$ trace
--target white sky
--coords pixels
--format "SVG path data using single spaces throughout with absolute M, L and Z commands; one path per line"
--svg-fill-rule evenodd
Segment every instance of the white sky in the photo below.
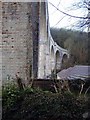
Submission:
M 64 27 L 67 28 L 71 28 L 71 24 L 73 26 L 77 21 L 79 19 L 69 17 L 64 15 L 64 14 L 61 13 L 57 10 L 50 4 L 48 3 L 49 13 L 49 14 L 50 27 L 56 27 L 60 28 Z M 76 10 L 70 10 L 70 6 L 74 3 L 78 1 L 81 1 L 79 0 L 48 0 L 49 3 L 50 2 L 56 6 L 57 8 L 57 5 L 59 9 L 69 14 L 76 16 L 83 16 L 87 10 L 86 9 L 84 10 L 80 9 Z M 60 2 L 60 4 L 58 3 Z M 58 5 L 59 4 L 59 7 Z

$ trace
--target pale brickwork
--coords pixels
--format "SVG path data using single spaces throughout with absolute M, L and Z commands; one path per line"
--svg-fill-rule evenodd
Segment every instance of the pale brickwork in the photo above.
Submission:
M 27 80 L 29 76 L 30 70 L 30 64 L 32 64 L 32 30 L 31 22 L 30 18 L 31 16 L 30 9 L 31 4 L 29 3 L 13 3 L 7 2 L 9 3 L 3 3 L 2 6 L 2 40 L 3 47 L 2 51 L 3 59 L 2 57 L 3 64 L 2 62 L 3 73 L 2 71 L 3 80 L 9 79 L 9 77 L 14 77 L 15 79 L 15 74 L 18 72 L 23 79 Z
M 0 89 L 1 91 L 2 81 L 2 8 L 1 10 L 2 6 L 2 3 L 0 1 Z

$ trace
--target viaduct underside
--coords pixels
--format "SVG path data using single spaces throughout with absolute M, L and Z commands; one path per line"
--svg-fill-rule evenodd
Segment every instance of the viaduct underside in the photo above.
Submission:
M 19 74 L 21 78 L 27 81 L 28 80 L 30 80 L 30 78 L 47 78 L 51 73 L 54 69 L 56 69 L 60 70 L 61 68 L 62 63 L 69 57 L 68 51 L 62 48 L 55 43 L 50 33 L 49 21 L 48 10 L 48 3 L 46 2 L 20 2 L 2 2 L 2 62 L 2 76 L 3 80 L 13 79 L 17 73 Z

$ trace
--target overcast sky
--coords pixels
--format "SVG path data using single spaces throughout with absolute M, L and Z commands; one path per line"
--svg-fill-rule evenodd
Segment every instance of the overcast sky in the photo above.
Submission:
M 71 28 L 71 26 L 73 26 L 78 20 L 79 19 L 69 17 L 61 13 L 53 7 L 50 3 L 48 3 L 49 13 L 50 28 L 51 27 L 56 27 L 60 28 L 64 27 L 67 28 Z M 83 16 L 87 11 L 88 10 L 80 9 L 74 10 L 70 10 L 70 5 L 71 7 L 73 3 L 80 1 L 81 0 L 49 0 L 47 1 L 50 2 L 56 6 L 57 8 L 57 5 L 59 9 L 71 15 L 78 16 Z

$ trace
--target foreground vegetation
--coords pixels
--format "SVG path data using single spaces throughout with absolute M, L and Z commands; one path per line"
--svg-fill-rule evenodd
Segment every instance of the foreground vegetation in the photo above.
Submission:
M 81 95 L 76 95 L 72 93 L 65 91 L 58 93 L 53 93 L 50 91 L 44 91 L 38 88 L 34 88 L 30 87 L 29 86 L 21 90 L 18 88 L 16 84 L 9 84 L 11 83 L 4 85 L 2 90 L 3 100 L 3 116 L 2 120 L 73 120 L 83 120 L 87 117 L 89 116 L 90 104 L 90 97 L 88 96 L 83 96 L 83 94 Z

